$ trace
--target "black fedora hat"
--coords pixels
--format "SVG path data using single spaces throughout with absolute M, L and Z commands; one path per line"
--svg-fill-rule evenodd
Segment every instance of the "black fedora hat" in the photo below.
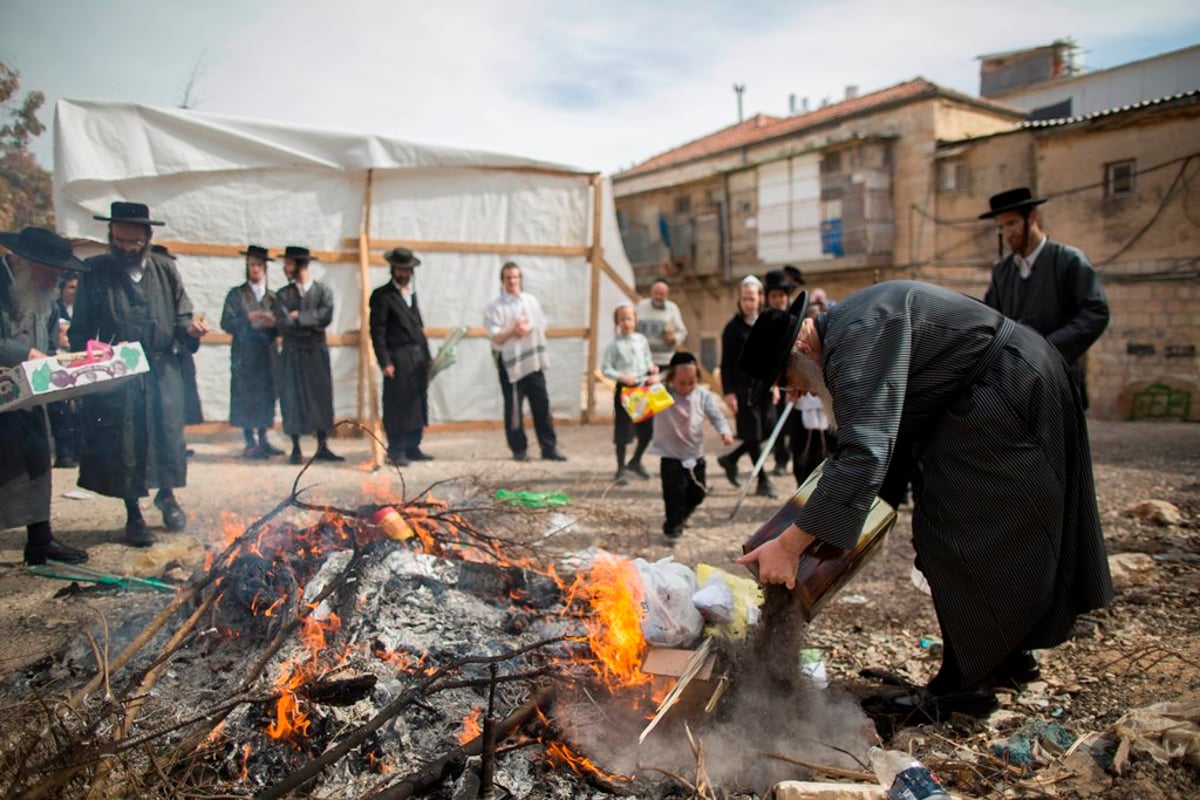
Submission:
M 1002 213 L 1009 211 L 1018 211 L 1035 207 L 1046 202 L 1046 198 L 1035 198 L 1028 187 L 1021 187 L 999 193 L 989 198 L 989 211 L 980 215 L 978 219 L 991 219 Z
M 0 232 L 0 244 L 22 258 L 44 266 L 62 270 L 87 271 L 91 269 L 73 255 L 70 243 L 53 231 L 43 228 L 30 226 L 25 228 L 19 233 Z
M 290 245 L 286 245 L 284 253 L 280 256 L 285 259 L 291 259 L 297 261 L 302 261 L 319 260 L 317 257 L 311 254 L 309 248 L 300 246 Z
M 239 254 L 248 257 L 256 257 L 261 259 L 265 262 L 272 262 L 274 259 L 270 257 L 268 249 L 254 244 L 248 244 L 245 251 L 239 251 Z
M 402 247 L 395 247 L 384 254 L 385 259 L 391 266 L 411 267 L 415 267 L 423 263 L 413 253 L 410 249 Z
M 93 219 L 102 221 L 122 223 L 160 226 L 166 224 L 161 221 L 150 219 L 149 209 L 147 205 L 139 203 L 120 201 L 113 201 L 110 207 L 110 216 L 106 217 L 94 214 Z
M 754 378 L 758 385 L 753 393 L 756 402 L 763 392 L 776 383 L 786 367 L 788 358 L 807 312 L 808 292 L 802 290 L 787 311 L 776 309 L 767 309 L 759 315 L 748 336 L 739 355 L 738 363 L 742 371 Z
M 789 274 L 782 269 L 769 271 L 764 276 L 764 291 L 769 292 L 774 290 L 783 291 L 789 293 L 797 287 L 797 285 Z
M 796 286 L 802 286 L 806 284 L 806 282 L 800 269 L 790 265 L 786 265 L 782 267 L 782 271 L 789 277 Z

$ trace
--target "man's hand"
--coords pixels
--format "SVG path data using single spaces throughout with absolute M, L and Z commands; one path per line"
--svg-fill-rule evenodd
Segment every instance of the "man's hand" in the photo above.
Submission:
M 783 584 L 790 590 L 795 589 L 795 579 L 799 564 L 800 554 L 814 541 L 812 537 L 793 524 L 786 529 L 780 536 L 764 544 L 737 559 L 737 563 L 744 564 L 758 563 L 758 579 L 761 584 Z
M 27 356 L 25 360 L 33 360 L 37 359 L 46 358 L 48 355 L 35 348 L 31 347 Z
M 294 320 L 298 320 L 300 313 L 298 310 L 293 310 L 288 313 L 289 319 Z
M 662 338 L 664 344 L 670 347 L 674 347 L 676 343 L 677 338 L 673 332 L 664 331 Z
M 738 412 L 738 403 L 736 394 L 731 393 L 725 395 L 725 399 L 726 403 L 735 416 Z
M 205 321 L 194 321 L 188 325 L 187 331 L 188 335 L 197 338 L 201 338 L 211 330 Z
M 269 327 L 274 324 L 275 319 L 273 314 L 265 311 L 255 310 L 249 312 L 248 316 L 249 320 L 254 327 Z
M 732 444 L 733 440 L 733 436 L 729 433 L 720 434 L 720 440 L 724 446 L 728 446 Z
M 392 363 L 383 368 L 383 373 L 384 377 L 390 379 L 395 377 L 395 367 Z
M 527 335 L 532 330 L 532 326 L 526 316 L 522 315 L 514 323 L 512 331 L 515 338 L 521 338 Z

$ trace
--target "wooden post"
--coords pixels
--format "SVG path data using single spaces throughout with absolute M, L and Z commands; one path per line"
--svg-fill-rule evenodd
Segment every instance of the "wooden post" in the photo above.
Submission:
M 369 304 L 371 290 L 369 272 L 371 244 L 370 225 L 372 197 L 373 169 L 368 168 L 366 175 L 362 219 L 358 242 L 360 282 L 360 323 L 358 347 L 358 423 L 374 433 L 378 428 L 378 409 L 376 380 L 369 325 Z M 373 438 L 372 443 L 372 456 L 376 466 L 382 465 L 381 448 Z M 365 408 L 368 401 L 370 405 L 369 411 Z
M 594 371 L 597 362 L 600 304 L 600 278 L 603 259 L 602 236 L 602 177 L 598 172 L 591 176 L 591 191 L 593 208 L 591 240 L 588 257 L 590 272 L 590 303 L 588 324 L 587 363 L 586 377 L 587 387 L 587 404 L 582 416 L 583 422 L 588 423 L 596 416 L 596 383 Z

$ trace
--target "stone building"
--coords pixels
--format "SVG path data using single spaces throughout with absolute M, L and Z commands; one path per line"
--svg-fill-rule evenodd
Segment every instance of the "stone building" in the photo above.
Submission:
M 1088 354 L 1087 371 L 1092 415 L 1109 418 L 1167 418 L 1200 419 L 1200 358 L 1196 357 L 1200 342 L 1200 89 L 1127 107 L 1061 119 L 1028 122 L 989 135 L 939 141 L 934 160 L 937 190 L 934 204 L 921 214 L 925 224 L 914 250 L 932 255 L 913 265 L 913 276 L 982 297 L 999 248 L 994 225 L 976 220 L 991 194 L 1024 184 L 1049 201 L 1038 210 L 1049 238 L 1076 246 L 1087 254 L 1100 273 L 1112 313 L 1109 328 Z
M 736 308 L 734 284 L 744 276 L 790 264 L 802 269 L 810 288 L 822 285 L 834 299 L 876 281 L 911 275 L 911 265 L 928 259 L 933 253 L 927 222 L 915 209 L 932 207 L 936 193 L 934 162 L 937 141 L 980 137 L 1010 129 L 1025 116 L 1008 106 L 958 93 L 920 78 L 861 96 L 852 88 L 843 101 L 785 118 L 758 115 L 658 155 L 612 177 L 625 248 L 634 265 L 637 288 L 644 293 L 654 277 L 669 277 L 691 333 L 688 345 L 710 370 L 718 361 L 720 332 Z

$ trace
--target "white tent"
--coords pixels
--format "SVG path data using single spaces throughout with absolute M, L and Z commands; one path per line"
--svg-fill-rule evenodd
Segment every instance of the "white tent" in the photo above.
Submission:
M 63 235 L 104 240 L 107 228 L 92 215 L 106 216 L 113 199 L 148 203 L 154 217 L 167 223 L 154 236 L 174 253 L 193 304 L 216 329 L 226 291 L 244 280 L 244 259 L 237 253 L 252 242 L 280 252 L 285 244 L 308 246 L 319 258 L 311 272 L 335 291 L 335 317 L 328 332 L 335 386 L 335 412 L 339 417 L 370 419 L 378 368 L 360 331 L 368 292 L 390 279 L 381 252 L 397 245 L 411 247 L 423 261 L 414 279 L 432 348 L 456 325 L 472 327 L 458 349 L 458 364 L 440 375 L 430 387 L 431 423 L 502 419 L 501 398 L 482 318 L 484 306 L 498 294 L 500 265 L 513 259 L 522 266 L 526 290 L 538 297 L 546 312 L 552 364 L 547 374 L 554 416 L 579 418 L 583 385 L 585 415 L 595 402 L 591 374 L 613 332 L 611 309 L 634 294 L 632 270 L 621 244 L 609 185 L 599 174 L 514 156 L 428 145 L 378 136 L 326 131 L 247 119 L 115 102 L 60 100 L 56 107 L 54 197 L 58 228 Z M 208 420 L 228 419 L 229 336 L 209 334 L 197 357 L 201 399 Z M 283 284 L 279 262 L 270 265 L 269 285 Z

